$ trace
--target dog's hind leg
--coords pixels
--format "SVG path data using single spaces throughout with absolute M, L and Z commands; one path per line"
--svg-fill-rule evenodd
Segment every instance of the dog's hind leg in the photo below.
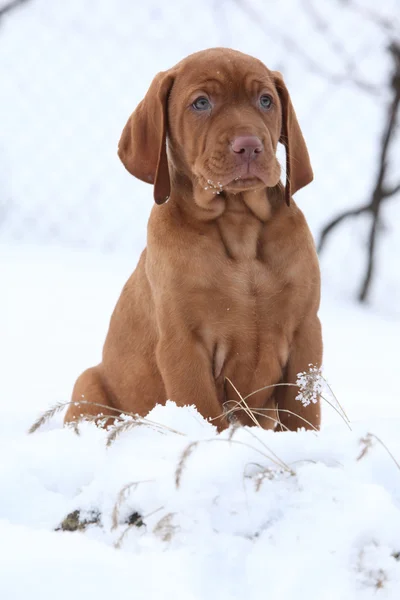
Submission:
M 72 397 L 72 401 L 68 408 L 64 419 L 64 423 L 72 422 L 87 417 L 92 418 L 98 415 L 100 420 L 109 417 L 103 424 L 105 426 L 113 423 L 113 418 L 119 414 L 112 409 L 112 403 L 106 389 L 98 366 L 85 370 L 78 378 L 73 389 Z

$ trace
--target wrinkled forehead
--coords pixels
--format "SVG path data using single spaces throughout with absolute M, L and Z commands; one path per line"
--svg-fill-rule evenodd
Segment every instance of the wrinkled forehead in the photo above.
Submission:
M 217 92 L 224 90 L 240 90 L 244 87 L 254 86 L 274 88 L 274 80 L 272 72 L 260 61 L 247 55 L 238 52 L 222 50 L 211 50 L 198 53 L 190 56 L 177 65 L 177 73 L 175 86 L 181 89 L 202 88 L 213 89 Z

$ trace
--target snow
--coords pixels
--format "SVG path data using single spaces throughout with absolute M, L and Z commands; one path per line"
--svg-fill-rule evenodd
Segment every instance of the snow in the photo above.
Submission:
M 191 407 L 157 406 L 148 417 L 159 426 L 141 425 L 125 430 L 108 446 L 106 432 L 89 423 L 80 425 L 80 435 L 62 425 L 61 412 L 31 436 L 26 432 L 41 413 L 59 402 L 68 402 L 76 375 L 99 360 L 113 306 L 144 245 L 147 218 L 152 204 L 152 187 L 132 179 L 120 165 L 115 152 L 120 130 L 157 71 L 168 68 L 188 53 L 209 46 L 226 45 L 253 54 L 284 73 L 312 156 L 316 181 L 296 197 L 314 232 L 341 209 L 364 203 L 371 188 L 386 96 L 365 95 L 356 86 L 319 75 L 308 62 L 315 57 L 326 72 L 343 75 L 342 45 L 362 78 L 382 87 L 388 78 L 387 36 L 373 20 L 362 21 L 350 2 L 318 2 L 319 28 L 300 0 L 277 4 L 265 14 L 265 0 L 252 0 L 250 15 L 239 2 L 204 0 L 200 11 L 184 0 L 161 2 L 35 0 L 1 21 L 0 38 L 1 115 L 5 115 L 0 132 L 1 183 L 0 302 L 0 598 L 7 600 L 104 599 L 115 598 L 194 600 L 224 599 L 331 600 L 399 599 L 400 589 L 400 406 L 398 379 L 398 342 L 400 335 L 398 201 L 389 202 L 384 212 L 385 235 L 379 245 L 378 270 L 369 307 L 361 307 L 352 302 L 364 266 L 367 219 L 347 223 L 329 242 L 322 258 L 323 287 L 321 315 L 324 339 L 324 375 L 350 419 L 351 431 L 328 403 L 323 406 L 321 432 L 276 433 L 252 427 L 219 434 Z M 395 34 L 399 17 L 397 0 L 365 1 L 363 6 L 390 18 Z M 56 530 L 73 511 L 96 522 L 75 533 Z M 392 149 L 391 164 L 397 163 L 400 139 Z
M 8 494 L 0 500 L 0 533 L 5 554 L 1 562 L 0 592 L 3 598 L 25 598 L 29 590 L 38 590 L 42 599 L 53 598 L 55 586 L 62 599 L 72 592 L 76 598 L 84 598 L 89 588 L 96 598 L 105 598 L 112 592 L 114 597 L 187 598 L 262 598 L 267 594 L 279 598 L 373 598 L 378 580 L 383 579 L 384 598 L 398 598 L 400 564 L 396 558 L 400 536 L 400 471 L 377 441 L 361 460 L 357 460 L 365 446 L 361 441 L 366 432 L 361 426 L 351 433 L 337 425 L 318 435 L 303 432 L 278 434 L 246 428 L 237 430 L 230 441 L 228 432 L 219 435 L 193 408 L 179 408 L 169 402 L 166 407 L 156 407 L 148 417 L 160 424 L 178 429 L 183 435 L 142 426 L 120 435 L 111 447 L 106 448 L 106 432 L 90 424 L 82 425 L 80 437 L 69 429 L 50 429 L 4 442 L 7 460 L 0 469 L 1 486 Z M 101 526 L 90 525 L 84 534 L 52 532 L 69 512 L 79 509 L 85 514 L 95 511 L 101 514 Z M 394 453 L 400 454 L 397 422 L 380 426 Z M 141 514 L 144 525 L 127 527 L 126 520 L 131 513 Z M 113 528 L 113 513 L 119 501 L 117 528 Z M 270 458 L 273 452 L 286 467 L 279 467 Z M 121 501 L 119 495 L 126 484 L 131 485 Z M 186 450 L 193 441 L 197 443 L 190 454 Z M 180 482 L 176 483 L 181 463 Z
M 80 425 L 80 435 L 63 427 L 60 413 L 35 433 L 28 435 L 27 430 L 45 408 L 68 400 L 73 381 L 80 370 L 98 361 L 112 307 L 138 256 L 120 256 L 7 244 L 1 246 L 0 277 L 6 293 L 0 297 L 1 363 L 0 486 L 0 597 L 8 600 L 68 598 L 129 598 L 260 599 L 268 596 L 287 600 L 331 598 L 398 598 L 400 582 L 400 470 L 381 442 L 400 463 L 400 405 L 396 390 L 398 322 L 376 311 L 341 302 L 324 288 L 321 316 L 325 341 L 325 376 L 350 417 L 352 431 L 329 405 L 324 405 L 322 432 L 276 433 L 249 427 L 219 434 L 192 407 L 178 408 L 172 403 L 154 408 L 148 418 L 162 427 L 142 425 L 124 431 L 107 447 L 107 432 L 90 423 Z M 78 509 L 83 520 L 98 514 L 101 522 L 76 532 L 54 531 L 68 515 Z M 137 513 L 144 525 L 127 527 L 128 517 Z M 113 514 L 118 503 L 117 527 L 113 528 Z
M 397 598 L 400 581 L 400 564 L 397 559 L 400 534 L 400 471 L 377 442 L 360 461 L 362 428 L 350 433 L 337 426 L 317 436 L 312 433 L 280 433 L 238 429 L 230 442 L 226 433 L 220 435 L 191 408 L 177 409 L 172 403 L 154 409 L 149 417 L 161 424 L 178 428 L 184 435 L 156 431 L 144 426 L 123 434 L 107 449 L 104 432 L 91 424 L 83 425 L 80 437 L 71 430 L 52 429 L 4 443 L 7 460 L 0 470 L 1 486 L 12 500 L 2 497 L 0 528 L 4 556 L 1 561 L 0 597 L 22 599 L 37 591 L 40 598 L 67 597 L 85 598 L 88 591 L 96 598 L 118 597 L 147 598 L 264 598 L 267 594 L 275 598 L 373 598 L 381 579 L 385 598 Z M 102 524 L 89 526 L 84 533 L 52 532 L 69 512 L 80 508 L 83 514 L 98 510 Z M 398 423 L 381 427 L 395 452 L 400 453 Z M 142 515 L 143 525 L 127 527 L 127 517 L 134 512 Z M 190 442 L 198 442 L 184 461 L 178 486 L 177 471 Z M 268 457 L 272 451 L 289 467 L 279 468 Z M 119 501 L 117 528 L 113 528 L 112 516 Z M 129 483 L 131 487 L 119 502 L 120 492 Z

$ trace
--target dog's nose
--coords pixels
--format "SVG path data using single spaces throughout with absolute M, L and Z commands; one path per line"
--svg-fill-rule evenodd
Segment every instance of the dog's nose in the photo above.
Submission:
M 232 151 L 236 154 L 242 155 L 243 159 L 251 160 L 255 158 L 259 154 L 263 152 L 264 148 L 261 140 L 256 136 L 238 136 L 232 141 L 231 145 Z

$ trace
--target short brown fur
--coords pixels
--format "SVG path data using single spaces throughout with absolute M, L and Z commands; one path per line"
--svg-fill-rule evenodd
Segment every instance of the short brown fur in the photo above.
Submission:
M 229 380 L 243 397 L 258 389 L 280 383 L 294 383 L 298 372 L 307 370 L 309 364 L 320 366 L 322 358 L 321 328 L 317 314 L 320 297 L 320 274 L 314 244 L 303 214 L 290 197 L 313 179 L 307 149 L 286 87 L 279 73 L 268 70 L 259 60 L 229 49 L 216 48 L 193 54 L 168 71 L 157 75 L 144 99 L 127 122 L 120 140 L 119 156 L 131 174 L 154 185 L 155 204 L 149 220 L 147 245 L 135 270 L 124 287 L 111 319 L 101 364 L 84 372 L 77 380 L 65 422 L 76 419 L 82 413 L 96 414 L 98 408 L 78 404 L 83 399 L 145 416 L 156 405 L 170 399 L 180 406 L 194 404 L 203 416 L 211 419 L 222 430 L 228 423 L 222 415 L 224 402 L 239 399 Z M 296 387 L 283 386 L 261 390 L 247 399 L 250 407 L 268 409 L 265 414 L 274 418 L 258 418 L 265 428 L 275 427 L 276 408 L 283 428 L 309 427 L 304 419 L 317 429 L 320 424 L 320 404 L 304 407 L 296 399 Z M 280 184 L 280 167 L 275 154 L 279 140 L 286 147 L 286 186 Z M 207 110 L 195 108 L 193 104 L 200 96 L 211 104 Z M 260 105 L 260 97 L 266 95 L 272 100 L 269 109 Z M 260 141 L 257 151 L 247 148 L 248 139 Z M 244 413 L 236 414 L 245 425 L 251 422 Z

